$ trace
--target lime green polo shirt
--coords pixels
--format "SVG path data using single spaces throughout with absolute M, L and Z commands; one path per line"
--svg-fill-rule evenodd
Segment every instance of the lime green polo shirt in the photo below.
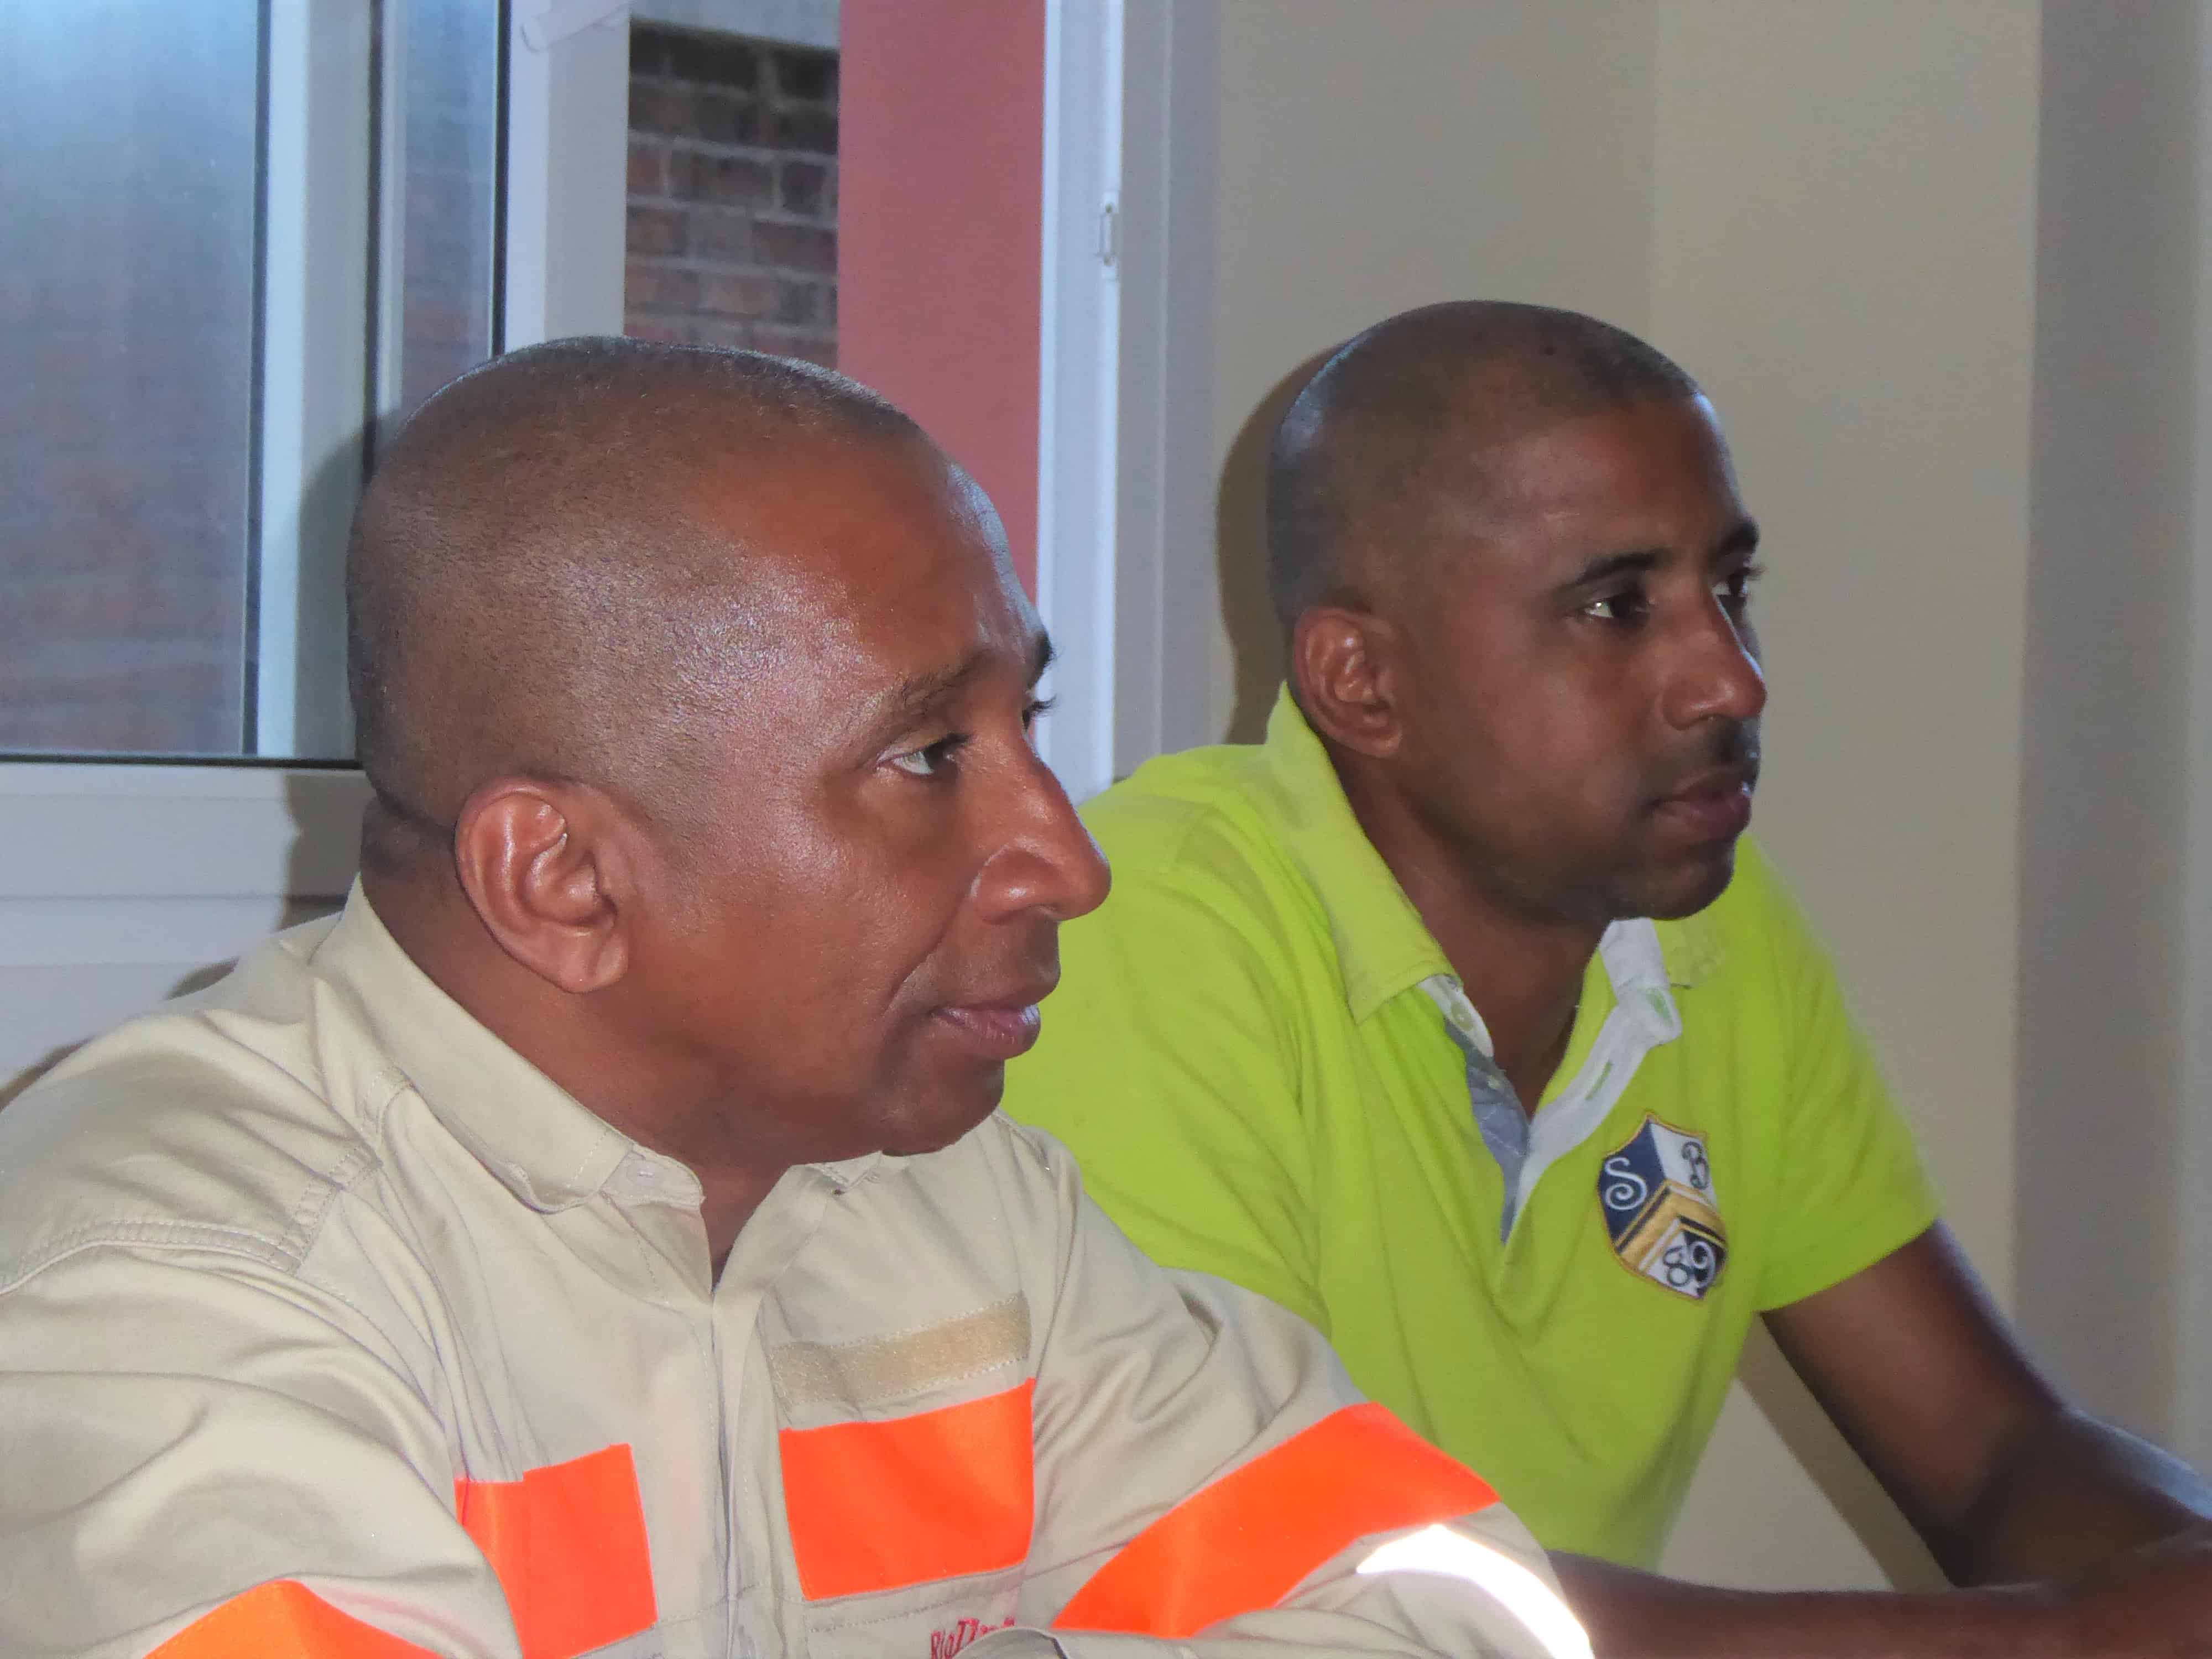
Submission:
M 1264 1293 L 1321 1328 L 1364 1390 L 1488 1479 L 1546 1545 L 1644 1565 L 1655 1561 L 1720 1408 L 1753 1316 L 1824 1290 L 1909 1243 L 1937 1217 L 1931 1189 L 1824 955 L 1761 854 L 1747 840 L 1725 894 L 1687 921 L 1615 923 L 1592 960 L 1567 1053 L 1528 1126 L 1509 1219 L 1507 1179 L 1470 1109 L 1468 1052 L 1488 1042 L 1447 961 L 1354 817 L 1321 744 L 1285 696 L 1261 745 L 1211 747 L 1154 760 L 1085 809 L 1115 876 L 1106 905 L 1062 930 L 1063 977 L 1034 1052 L 1009 1066 L 1006 1109 L 1068 1142 L 1095 1196 L 1139 1244 L 1167 1265 L 1212 1272 Z

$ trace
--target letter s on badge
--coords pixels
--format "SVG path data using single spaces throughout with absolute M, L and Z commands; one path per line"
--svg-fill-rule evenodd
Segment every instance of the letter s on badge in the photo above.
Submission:
M 1717 1204 L 1710 1157 L 1703 1138 L 1666 1124 L 1647 1114 L 1635 1134 L 1601 1162 L 1596 1194 L 1613 1251 L 1630 1270 L 1693 1301 L 1702 1300 L 1718 1281 L 1728 1261 L 1727 1239 Z

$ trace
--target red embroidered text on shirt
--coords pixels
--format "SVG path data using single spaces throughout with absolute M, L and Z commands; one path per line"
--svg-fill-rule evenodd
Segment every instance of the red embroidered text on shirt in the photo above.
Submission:
M 985 1633 L 1011 1627 L 1015 1621 L 1012 1614 L 997 1625 L 986 1625 L 974 1618 L 963 1618 L 949 1630 L 933 1632 L 930 1639 L 930 1659 L 950 1659 Z

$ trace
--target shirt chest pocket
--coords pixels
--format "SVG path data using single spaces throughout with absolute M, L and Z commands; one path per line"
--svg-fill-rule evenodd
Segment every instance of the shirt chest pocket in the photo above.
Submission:
M 1012 1620 L 1034 1521 L 1032 1380 L 932 1410 L 780 1431 L 779 1450 L 792 1556 L 805 1607 L 809 1650 L 821 1655 L 887 1655 L 943 1659 Z

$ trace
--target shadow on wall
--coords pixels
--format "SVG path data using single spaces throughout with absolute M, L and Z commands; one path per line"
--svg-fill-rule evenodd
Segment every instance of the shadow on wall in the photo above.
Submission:
M 1285 672 L 1284 644 L 1267 592 L 1265 532 L 1266 472 L 1268 451 L 1277 423 L 1295 398 L 1336 349 L 1333 346 L 1310 357 L 1274 385 L 1241 426 L 1224 459 L 1216 498 L 1216 544 L 1221 611 L 1231 651 L 1231 709 L 1224 739 L 1230 742 L 1258 743 Z
M 82 1044 L 70 1043 L 57 1048 L 10 1078 L 0 1080 L 0 1109 L 3 1109 Z

